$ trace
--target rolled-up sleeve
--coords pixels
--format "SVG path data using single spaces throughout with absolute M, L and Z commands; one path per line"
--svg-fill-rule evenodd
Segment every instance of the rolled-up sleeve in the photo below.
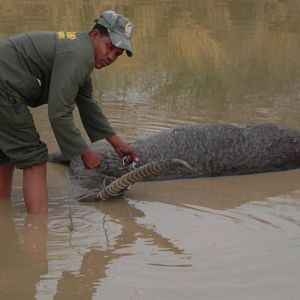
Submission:
M 50 122 L 57 141 L 64 158 L 70 159 L 84 152 L 88 147 L 79 130 L 76 128 L 73 117 L 73 112 L 75 105 L 75 100 L 79 90 L 80 86 L 82 86 L 89 76 L 90 72 L 89 65 L 85 62 L 84 57 L 71 52 L 65 52 L 57 55 L 54 62 L 51 77 L 51 81 L 49 93 L 48 108 L 48 113 Z

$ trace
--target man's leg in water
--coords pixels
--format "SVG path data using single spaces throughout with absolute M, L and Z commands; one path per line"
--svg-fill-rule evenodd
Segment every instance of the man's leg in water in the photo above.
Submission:
M 11 195 L 12 185 L 12 181 L 14 169 L 14 165 L 9 163 L 2 165 L 0 165 L 0 199 L 10 199 Z
M 37 214 L 43 214 L 47 213 L 48 209 L 48 195 L 46 175 L 47 167 L 47 163 L 41 163 L 43 164 L 34 165 L 30 167 L 23 168 L 23 193 L 26 206 L 28 213 Z

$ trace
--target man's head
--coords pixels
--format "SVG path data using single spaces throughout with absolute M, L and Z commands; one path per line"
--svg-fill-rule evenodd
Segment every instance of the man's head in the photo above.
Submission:
M 132 32 L 132 23 L 128 19 L 121 15 L 114 12 L 115 11 L 108 10 L 103 13 L 100 18 L 96 20 L 96 23 L 90 34 L 95 50 L 95 67 L 99 69 L 112 63 L 122 54 L 124 50 L 130 58 L 132 55 L 132 48 L 130 43 Z

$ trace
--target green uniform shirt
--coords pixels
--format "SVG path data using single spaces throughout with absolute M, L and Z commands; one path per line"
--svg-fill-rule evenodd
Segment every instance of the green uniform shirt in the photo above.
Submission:
M 90 75 L 94 67 L 94 46 L 88 33 L 65 32 L 34 32 L 14 36 L 0 43 L 0 89 L 10 96 L 21 96 L 29 106 L 34 107 L 48 103 L 48 113 L 52 128 L 60 148 L 65 158 L 70 159 L 84 152 L 88 147 L 74 123 L 72 112 L 76 104 L 79 110 L 82 121 L 89 138 L 93 142 L 116 134 L 94 99 L 92 97 L 92 81 Z

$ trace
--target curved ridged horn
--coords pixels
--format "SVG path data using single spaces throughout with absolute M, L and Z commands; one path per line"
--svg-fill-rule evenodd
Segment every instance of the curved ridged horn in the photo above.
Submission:
M 178 159 L 172 159 L 164 161 L 150 163 L 140 167 L 137 169 L 125 174 L 108 185 L 101 191 L 95 195 L 91 195 L 86 198 L 81 199 L 87 202 L 96 201 L 107 200 L 113 197 L 119 196 L 125 192 L 128 187 L 137 182 L 147 177 L 151 176 L 158 175 L 166 171 L 174 169 L 184 169 L 193 170 L 185 161 Z

